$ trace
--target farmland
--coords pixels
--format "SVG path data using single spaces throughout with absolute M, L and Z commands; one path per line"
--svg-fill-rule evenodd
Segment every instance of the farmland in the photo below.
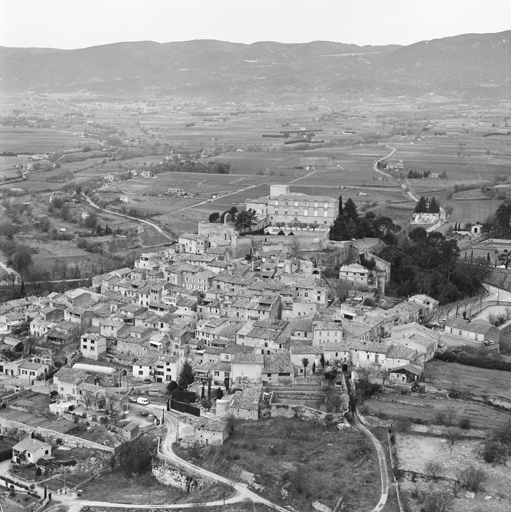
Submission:
M 479 396 L 499 396 L 511 401 L 511 389 L 509 385 L 511 377 L 509 372 L 479 368 L 451 363 L 437 360 L 431 360 L 427 365 L 428 378 L 434 386 L 443 389 L 450 389 L 454 388 L 461 392 L 467 392 Z
M 32 128 L 14 128 L 0 127 L 0 151 L 25 153 L 23 152 L 39 153 L 43 153 L 62 150 L 62 149 L 77 148 L 82 141 L 76 136 L 68 132 L 54 129 Z
M 471 423 L 474 428 L 487 429 L 505 425 L 509 420 L 509 413 L 491 408 L 481 404 L 456 400 L 445 399 L 420 395 L 398 395 L 388 392 L 380 394 L 377 400 L 372 399 L 364 403 L 370 414 L 396 420 L 400 418 L 409 418 L 412 422 L 425 423 L 436 423 L 439 414 L 443 415 L 448 414 L 451 409 L 455 408 L 458 420 L 465 417 L 470 418 Z

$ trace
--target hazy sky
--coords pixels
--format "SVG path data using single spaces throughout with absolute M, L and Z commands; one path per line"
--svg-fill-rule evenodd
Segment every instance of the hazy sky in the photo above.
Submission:
M 325 40 L 366 45 L 398 43 L 403 44 L 472 32 L 497 32 L 511 29 L 511 0 L 0 0 L 0 46 L 79 48 L 115 42 L 148 40 L 161 42 L 208 39 L 247 43 L 269 40 L 287 43 Z

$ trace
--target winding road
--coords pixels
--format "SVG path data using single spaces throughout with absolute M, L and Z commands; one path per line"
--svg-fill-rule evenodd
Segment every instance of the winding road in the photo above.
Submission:
M 109 214 L 114 215 L 132 220 L 146 224 L 152 227 L 158 231 L 162 235 L 174 243 L 176 240 L 166 233 L 161 227 L 156 224 L 149 221 L 130 216 L 116 212 L 111 211 L 100 207 L 91 200 L 86 194 L 82 192 L 83 196 L 91 206 L 99 210 Z

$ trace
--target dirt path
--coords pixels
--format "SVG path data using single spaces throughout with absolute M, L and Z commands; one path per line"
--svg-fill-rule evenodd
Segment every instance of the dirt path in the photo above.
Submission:
M 369 438 L 376 449 L 380 468 L 381 476 L 382 490 L 379 502 L 371 512 L 380 512 L 385 506 L 388 498 L 389 486 L 386 457 L 384 449 L 382 445 L 379 441 L 361 422 L 356 413 L 354 416 L 355 422 L 355 426 L 365 434 Z

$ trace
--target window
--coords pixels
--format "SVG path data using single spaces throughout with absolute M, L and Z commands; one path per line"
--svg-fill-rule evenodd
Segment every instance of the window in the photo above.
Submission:
M 219 371 L 214 371 L 214 376 L 218 377 L 219 375 Z
M 143 371 L 141 370 L 139 370 L 138 373 L 138 375 L 143 375 Z
M 85 344 L 83 344 L 82 349 L 86 350 L 87 349 L 87 345 Z
M 314 217 L 317 217 L 318 215 L 318 213 L 316 209 L 314 212 Z

